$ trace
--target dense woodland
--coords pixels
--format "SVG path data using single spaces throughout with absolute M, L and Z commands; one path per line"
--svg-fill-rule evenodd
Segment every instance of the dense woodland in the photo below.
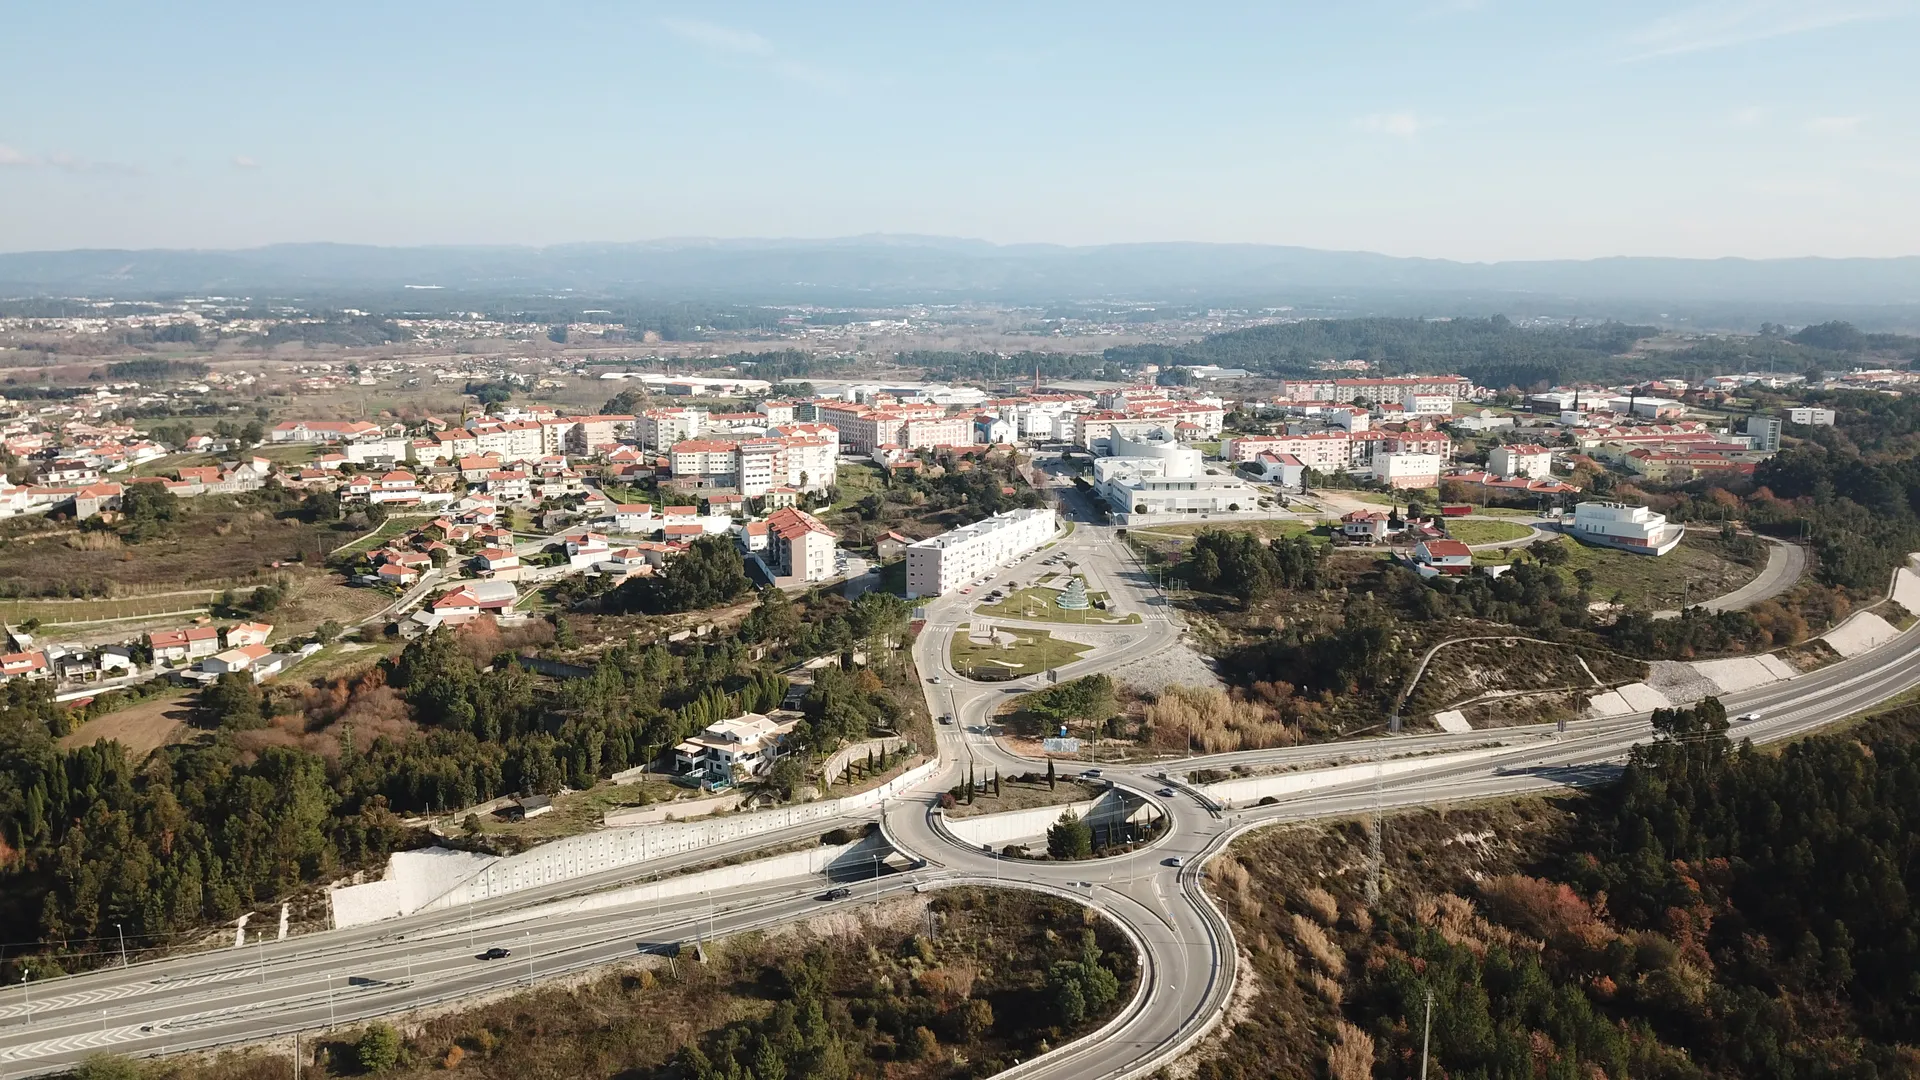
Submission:
M 1793 1080 L 1914 1076 L 1920 1069 L 1920 916 L 1911 899 L 1920 882 L 1915 836 L 1920 824 L 1920 709 L 1905 707 L 1854 732 L 1816 737 L 1770 752 L 1730 743 L 1726 713 L 1712 698 L 1695 707 L 1656 713 L 1654 739 L 1638 749 L 1618 781 L 1559 807 L 1518 805 L 1389 821 L 1391 890 L 1369 906 L 1354 875 L 1315 877 L 1316 865 L 1362 857 L 1365 827 L 1255 839 L 1215 874 L 1267 990 L 1256 1014 L 1199 1073 L 1201 1080 L 1265 1077 L 1408 1078 L 1418 1075 L 1426 995 L 1433 1001 L 1430 1076 L 1495 1080 L 1619 1078 Z
M 202 694 L 202 737 L 133 762 L 116 743 L 59 750 L 53 741 L 67 721 L 45 685 L 15 681 L 0 691 L 0 941 L 47 943 L 34 968 L 86 963 L 119 922 L 135 947 L 163 944 L 411 843 L 399 815 L 453 810 L 503 794 L 589 787 L 602 777 L 649 760 L 709 722 L 780 705 L 789 685 L 776 671 L 796 660 L 863 649 L 885 662 L 861 670 L 822 669 L 804 700 L 799 746 L 823 750 L 874 731 L 903 732 L 911 716 L 910 677 L 887 646 L 905 642 L 907 608 L 898 598 L 871 592 L 852 605 L 833 597 L 796 600 L 769 590 L 728 640 L 688 645 L 616 643 L 604 650 L 585 679 L 546 679 L 512 662 L 515 641 L 483 624 L 417 638 L 390 662 L 359 678 L 267 698 L 246 678 L 218 682 Z M 18 976 L 17 950 L 0 976 Z

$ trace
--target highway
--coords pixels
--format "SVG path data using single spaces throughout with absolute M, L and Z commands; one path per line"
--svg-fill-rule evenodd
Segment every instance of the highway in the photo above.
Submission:
M 1573 723 L 1564 735 L 1551 726 L 1400 736 L 1102 768 L 1104 778 L 1165 809 L 1171 826 L 1157 843 L 1128 855 L 1076 864 L 1011 860 L 954 841 L 941 825 L 934 797 L 963 778 L 967 765 L 1025 772 L 1039 764 L 1006 751 L 991 736 L 991 713 L 1007 695 L 1036 689 L 1038 679 L 978 684 L 950 667 L 949 641 L 983 591 L 929 601 L 916 651 L 932 712 L 956 718 L 935 728 L 945 771 L 881 809 L 717 846 L 647 866 L 649 877 L 684 871 L 743 852 L 813 838 L 830 827 L 877 819 L 901 855 L 890 872 L 853 882 L 849 899 L 821 900 L 825 882 L 782 883 L 660 902 L 567 913 L 553 902 L 636 880 L 633 870 L 614 871 L 476 904 L 469 910 L 427 912 L 378 924 L 154 961 L 0 990 L 0 1080 L 58 1070 L 100 1049 L 147 1055 L 242 1043 L 330 1027 L 515 986 L 667 948 L 941 887 L 978 882 L 1037 889 L 1089 903 L 1123 930 L 1141 953 L 1139 991 L 1102 1031 L 1015 1067 L 1008 1076 L 1060 1078 L 1139 1077 L 1175 1060 L 1224 1016 L 1237 964 L 1230 928 L 1203 890 L 1205 861 L 1250 829 L 1280 823 L 1530 793 L 1603 780 L 1650 730 L 1646 715 Z M 1909 631 L 1878 650 L 1792 680 L 1724 699 L 1731 714 L 1760 711 L 1760 719 L 1735 726 L 1733 737 L 1769 741 L 1800 735 L 1920 685 L 1920 633 Z M 1108 529 L 1083 522 L 1055 547 L 995 577 L 1031 581 L 1034 561 L 1064 551 L 1119 610 L 1140 612 L 1143 623 L 1071 629 L 1099 647 L 1059 670 L 1062 679 L 1110 669 L 1178 642 L 1180 620 Z M 1349 764 L 1414 754 L 1432 755 L 1429 763 L 1242 808 L 1219 808 L 1180 784 L 1174 797 L 1160 798 L 1160 771 Z M 494 945 L 513 950 L 506 959 L 480 959 Z

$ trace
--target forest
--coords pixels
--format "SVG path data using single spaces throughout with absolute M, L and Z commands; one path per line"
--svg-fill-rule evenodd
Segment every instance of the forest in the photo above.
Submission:
M 1390 825 L 1394 890 L 1370 906 L 1351 877 L 1313 878 L 1316 861 L 1348 859 L 1365 849 L 1365 827 L 1254 841 L 1215 875 L 1244 939 L 1254 947 L 1273 1023 L 1246 1023 L 1198 1073 L 1200 1080 L 1261 1077 L 1408 1078 L 1418 1075 L 1426 1002 L 1432 998 L 1431 1076 L 1496 1079 L 1629 1077 L 1795 1080 L 1913 1076 L 1920 1065 L 1920 916 L 1911 899 L 1920 882 L 1916 827 L 1920 827 L 1920 707 L 1906 706 L 1848 730 L 1764 751 L 1730 741 L 1725 708 L 1711 698 L 1691 708 L 1662 711 L 1618 779 L 1581 798 L 1468 811 L 1445 823 L 1426 811 Z M 1499 832 L 1505 844 L 1460 850 L 1442 837 Z
M 91 964 L 118 922 L 135 948 L 161 947 L 199 930 L 415 843 L 399 815 L 457 809 L 504 793 L 586 788 L 617 771 L 652 760 L 674 743 L 717 719 L 778 707 L 789 687 L 777 670 L 807 658 L 904 643 L 908 611 L 898 598 L 871 592 L 852 605 L 836 598 L 796 600 L 769 589 L 729 640 L 674 646 L 627 641 L 605 649 L 587 678 L 547 680 L 512 662 L 514 644 L 485 622 L 416 638 L 394 660 L 356 678 L 266 698 L 247 678 L 218 682 L 202 693 L 200 737 L 137 762 L 112 742 L 61 750 L 53 742 L 67 719 L 44 684 L 15 681 L 0 688 L 0 940 L 43 943 L 31 962 L 37 972 Z M 880 664 L 873 670 L 823 669 L 803 702 L 798 745 L 821 750 L 877 730 L 902 732 L 909 716 L 900 691 L 912 685 L 900 665 Z M 16 979 L 24 957 L 15 950 L 0 981 Z

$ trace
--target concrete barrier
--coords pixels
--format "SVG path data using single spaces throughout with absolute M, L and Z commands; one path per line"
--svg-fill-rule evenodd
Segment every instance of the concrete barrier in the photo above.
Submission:
M 1295 794 L 1370 780 L 1379 777 L 1392 776 L 1472 762 L 1511 752 L 1513 747 L 1502 746 L 1469 751 L 1389 760 L 1230 780 L 1207 785 L 1201 789 L 1225 806 L 1243 806 L 1256 803 L 1263 798 Z
M 628 827 L 655 824 L 672 821 L 684 821 L 734 809 L 743 801 L 744 795 L 734 794 L 703 799 L 683 800 L 608 812 L 603 818 L 604 824 L 610 827 Z
M 1091 825 L 1104 826 L 1129 821 L 1144 821 L 1159 817 L 1159 810 L 1153 803 L 1120 789 L 1111 789 L 1092 799 L 1063 804 L 959 818 L 940 813 L 946 831 L 959 842 L 975 846 L 995 846 L 1043 838 L 1049 829 L 1069 810 Z

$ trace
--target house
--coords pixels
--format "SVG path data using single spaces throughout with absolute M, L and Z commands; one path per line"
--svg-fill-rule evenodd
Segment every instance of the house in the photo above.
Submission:
M 586 568 L 606 560 L 610 549 L 605 534 L 589 531 L 583 531 L 564 535 L 560 538 L 570 565 L 575 568 Z
M 428 619 L 420 620 L 430 625 L 446 624 L 456 625 L 484 614 L 498 614 L 510 610 L 518 597 L 518 591 L 511 582 L 483 581 L 465 584 L 438 597 L 429 604 Z
M 521 565 L 518 555 L 512 548 L 487 548 L 476 554 L 474 558 L 475 565 L 484 572 L 495 572 L 516 567 Z
M 486 475 L 485 488 L 488 495 L 507 501 L 526 501 L 532 498 L 531 479 L 526 472 L 518 470 L 497 470 Z
M 889 561 L 903 555 L 906 548 L 914 542 L 911 538 L 890 531 L 883 534 L 875 543 L 876 556 L 883 561 Z
M 743 515 L 745 511 L 745 502 L 744 497 L 738 494 L 722 493 L 708 496 L 709 513 L 715 515 L 724 515 L 736 517 Z
M 799 491 L 794 488 L 782 485 L 769 488 L 763 497 L 763 504 L 766 510 L 771 510 L 796 506 L 799 498 Z
M 382 583 L 403 587 L 417 583 L 421 574 L 418 570 L 395 562 L 382 563 L 375 573 Z
M 1464 542 L 1448 539 L 1425 540 L 1414 546 L 1413 557 L 1417 568 L 1425 577 L 1440 574 L 1456 575 L 1470 572 L 1472 565 L 1472 551 Z
M 764 775 L 781 754 L 785 742 L 799 718 L 776 720 L 763 714 L 747 713 L 708 726 L 702 733 L 675 746 L 672 757 L 675 772 L 685 775 L 702 775 L 731 781 L 736 771 L 752 776 Z
M 30 651 L 0 655 L 0 681 L 8 681 L 18 678 L 48 678 L 52 673 L 43 651 Z
M 662 524 L 666 526 L 690 524 L 697 524 L 701 515 L 697 506 L 665 506 L 662 512 Z
M 188 662 L 210 656 L 219 651 L 219 631 L 213 626 L 201 626 L 181 630 L 167 631 L 151 634 L 149 638 L 155 661 L 174 663 Z
M 1306 467 L 1295 454 L 1286 453 L 1262 452 L 1253 460 L 1262 479 L 1275 483 L 1283 489 L 1303 490 Z
M 1351 541 L 1375 543 L 1385 540 L 1390 528 L 1390 513 L 1360 510 L 1345 514 L 1341 520 L 1341 534 Z
M 1684 527 L 1670 524 L 1664 515 L 1643 506 L 1611 502 L 1582 502 L 1576 506 L 1570 531 L 1577 538 L 1588 543 L 1656 556 L 1668 554 L 1684 537 Z
M 229 627 L 226 634 L 226 643 L 229 649 L 237 647 L 264 644 L 273 632 L 273 625 L 259 622 L 248 622 Z
M 496 813 L 510 820 L 525 820 L 543 815 L 551 812 L 553 808 L 552 797 L 543 795 L 527 795 L 515 798 Z
M 252 644 L 223 651 L 203 660 L 199 666 L 202 671 L 215 676 L 249 669 L 257 661 L 271 654 L 271 650 L 263 644 Z
M 97 655 L 98 668 L 104 673 L 122 671 L 130 673 L 137 672 L 139 666 L 133 658 L 131 646 L 123 644 L 110 644 L 99 648 Z
M 660 526 L 650 504 L 639 504 L 614 504 L 611 509 L 611 521 L 612 531 L 623 534 L 637 534 L 651 532 Z

